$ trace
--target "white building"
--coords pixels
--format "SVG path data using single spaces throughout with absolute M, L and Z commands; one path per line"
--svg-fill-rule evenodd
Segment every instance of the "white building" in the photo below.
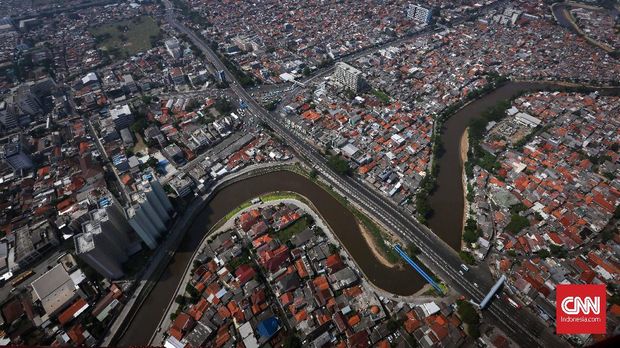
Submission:
M 74 299 L 78 296 L 79 282 L 84 278 L 81 276 L 74 277 L 67 272 L 60 263 L 40 276 L 31 283 L 33 297 L 38 300 L 45 311 L 46 315 L 42 319 L 47 318 L 59 312 Z M 82 272 L 78 270 L 77 272 Z
M 93 83 L 98 83 L 99 81 L 97 76 L 96 73 L 92 72 L 90 72 L 87 74 L 81 79 L 82 83 L 82 84 L 87 85 Z
M 90 213 L 90 220 L 82 224 L 82 232 L 74 237 L 74 243 L 77 256 L 105 277 L 111 279 L 116 279 L 121 277 L 124 273 L 122 269 L 122 264 L 128 260 L 127 248 L 130 246 L 129 235 L 131 228 L 127 219 L 123 211 L 117 202 L 113 201 L 108 207 L 95 210 Z
M 332 80 L 346 89 L 350 89 L 352 91 L 356 93 L 363 88 L 363 77 L 361 71 L 345 63 L 341 62 L 337 62 L 335 71 L 332 76 Z
M 178 39 L 174 38 L 172 38 L 165 41 L 165 46 L 168 52 L 172 57 L 176 59 L 180 58 L 181 54 L 181 51 Z
M 157 245 L 157 240 L 166 230 L 165 223 L 170 220 L 173 207 L 161 185 L 155 178 L 150 181 L 145 179 L 138 184 L 137 192 L 132 195 L 132 204 L 127 210 L 127 215 L 131 226 L 150 249 L 154 249 Z
M 526 113 L 520 112 L 515 115 L 515 119 L 518 123 L 522 124 L 531 128 L 535 128 L 541 124 L 541 120 L 535 117 L 528 114 Z
M 432 16 L 431 10 L 421 6 L 413 4 L 409 4 L 407 10 L 407 18 L 421 24 L 426 24 L 430 23 Z
M 192 193 L 193 182 L 188 178 L 186 177 L 175 177 L 171 180 L 170 180 L 169 184 L 173 189 L 178 196 L 180 197 L 184 197 Z
M 122 105 L 118 105 L 110 109 L 110 117 L 114 123 L 116 129 L 118 130 L 129 127 L 134 121 L 134 118 L 128 105 L 124 104 Z

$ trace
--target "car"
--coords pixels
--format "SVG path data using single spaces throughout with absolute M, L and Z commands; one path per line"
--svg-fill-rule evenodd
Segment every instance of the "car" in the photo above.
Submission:
M 477 283 L 475 281 L 473 284 L 477 289 L 479 287 Z
M 464 276 L 464 272 L 461 270 L 458 271 L 461 276 Z

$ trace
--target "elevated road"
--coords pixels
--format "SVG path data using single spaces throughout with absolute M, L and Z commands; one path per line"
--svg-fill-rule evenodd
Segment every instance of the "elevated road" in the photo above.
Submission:
M 268 112 L 257 102 L 248 93 L 228 70 L 219 57 L 203 40 L 190 29 L 177 21 L 171 3 L 163 0 L 168 11 L 166 17 L 170 24 L 189 38 L 219 70 L 223 70 L 230 84 L 230 88 L 249 106 L 249 110 L 274 130 L 310 166 L 316 169 L 324 179 L 332 188 L 362 210 L 376 217 L 408 243 L 412 243 L 422 250 L 420 258 L 424 263 L 453 289 L 477 301 L 483 300 L 486 290 L 492 287 L 493 281 L 491 274 L 482 270 L 473 270 L 462 275 L 459 272 L 461 261 L 457 253 L 425 226 L 419 223 L 416 219 L 402 211 L 384 196 L 370 189 L 354 178 L 339 176 L 327 166 L 325 158 L 303 139 L 298 137 L 286 127 L 281 116 Z M 562 346 L 566 344 L 556 336 L 533 314 L 525 310 L 516 311 L 507 303 L 493 300 L 483 314 L 491 322 L 498 326 L 516 342 L 524 347 Z

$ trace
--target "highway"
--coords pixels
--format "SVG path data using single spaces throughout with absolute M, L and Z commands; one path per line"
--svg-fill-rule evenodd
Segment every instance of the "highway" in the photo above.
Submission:
M 230 88 L 249 106 L 249 110 L 269 126 L 310 166 L 316 169 L 324 180 L 335 190 L 364 211 L 373 215 L 400 236 L 405 242 L 415 244 L 421 251 L 420 258 L 425 264 L 453 289 L 476 301 L 481 301 L 494 282 L 490 273 L 481 269 L 473 269 L 463 275 L 459 273 L 461 262 L 458 254 L 426 227 L 411 216 L 406 214 L 384 196 L 370 189 L 354 178 L 339 176 L 327 166 L 325 158 L 303 139 L 298 137 L 286 127 L 283 118 L 277 114 L 270 113 L 251 97 L 206 43 L 190 29 L 177 21 L 171 3 L 164 0 L 167 11 L 166 17 L 170 24 L 189 37 L 192 41 L 218 69 L 223 71 L 230 82 Z M 526 310 L 516 310 L 508 304 L 495 299 L 483 313 L 487 320 L 498 326 L 518 344 L 525 347 L 544 346 L 562 346 L 566 344 L 542 323 L 538 317 Z

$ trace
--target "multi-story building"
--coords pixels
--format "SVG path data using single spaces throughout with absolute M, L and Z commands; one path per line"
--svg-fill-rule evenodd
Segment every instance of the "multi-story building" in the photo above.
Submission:
M 239 36 L 236 37 L 232 39 L 233 44 L 234 44 L 242 50 L 247 52 L 251 52 L 254 49 L 251 41 L 246 38 Z
M 17 88 L 13 89 L 9 95 L 0 103 L 0 129 L 6 132 L 14 129 L 19 126 L 25 127 L 33 120 L 33 116 L 41 115 L 44 111 L 40 95 L 50 95 L 46 92 L 56 87 L 52 79 L 44 79 L 39 82 L 24 84 Z
M 165 41 L 165 45 L 166 49 L 171 56 L 176 59 L 177 59 L 181 57 L 181 51 L 178 39 L 174 38 L 172 38 Z
M 226 76 L 223 70 L 221 70 L 217 72 L 217 75 L 220 82 L 225 82 L 226 80 Z
M 346 89 L 348 89 L 356 93 L 364 88 L 364 83 L 363 77 L 361 71 L 347 64 L 339 61 L 336 65 L 336 70 L 332 76 L 332 80 Z
M 182 85 L 186 84 L 186 79 L 185 75 L 180 67 L 175 67 L 171 69 L 170 74 L 172 81 L 175 85 Z
M 29 169 L 33 167 L 33 163 L 29 156 L 24 152 L 20 143 L 18 142 L 12 142 L 3 146 L 0 152 L 0 158 L 4 161 L 16 172 Z
M 77 256 L 79 257 L 105 277 L 112 279 L 117 279 L 123 275 L 122 265 L 128 258 L 127 248 L 130 246 L 129 235 L 131 229 L 128 220 L 119 204 L 115 201 L 103 208 L 98 209 L 90 212 L 90 220 L 82 224 L 82 232 L 74 237 L 74 242 Z
M 165 225 L 171 218 L 170 212 L 174 209 L 160 183 L 155 179 L 151 175 L 151 179 L 145 178 L 137 186 L 137 192 L 131 195 L 132 205 L 127 209 L 127 213 L 130 224 L 136 232 L 149 248 L 154 249 L 157 245 L 157 239 L 167 230 Z
M 0 102 L 0 130 L 4 132 L 9 131 L 15 129 L 19 125 L 18 120 L 19 122 L 19 111 L 16 107 L 5 100 L 5 101 Z
M 14 263 L 18 265 L 21 269 L 25 269 L 34 262 L 40 258 L 60 243 L 55 227 L 51 225 L 48 221 L 42 221 L 21 227 L 11 232 L 14 240 Z
M 116 129 L 119 130 L 129 127 L 134 121 L 134 117 L 127 103 L 122 105 L 118 105 L 110 110 L 110 116 L 114 123 Z
M 87 231 L 74 236 L 74 242 L 76 255 L 103 276 L 110 279 L 117 279 L 123 276 L 122 260 L 127 258 L 116 258 L 120 255 L 123 256 L 114 243 L 111 243 L 108 237 L 100 227 L 95 227 L 88 221 L 83 228 Z
M 31 115 L 36 115 L 43 112 L 42 104 L 40 99 L 32 90 L 30 85 L 21 85 L 16 91 L 14 95 L 14 101 L 19 109 L 24 113 Z
M 169 184 L 177 194 L 180 197 L 184 197 L 192 193 L 193 182 L 188 178 L 186 177 L 174 177 L 169 183 Z
M 407 10 L 407 18 L 414 21 L 419 23 L 426 24 L 430 23 L 432 16 L 431 10 L 421 6 L 413 4 L 409 4 Z

